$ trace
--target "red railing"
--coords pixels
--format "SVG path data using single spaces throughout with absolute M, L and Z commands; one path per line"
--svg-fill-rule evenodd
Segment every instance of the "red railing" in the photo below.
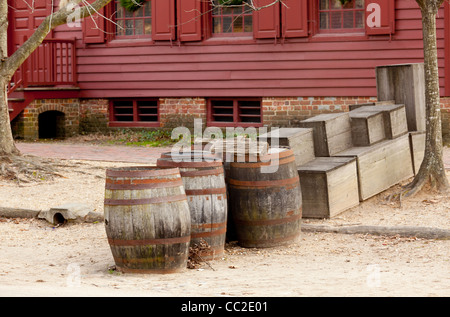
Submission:
M 10 90 L 14 90 L 19 84 L 24 88 L 32 86 L 45 86 L 68 85 L 75 86 L 77 82 L 76 65 L 75 40 L 59 39 L 45 39 L 42 43 L 28 58 L 16 72 L 11 81 L 11 85 Z

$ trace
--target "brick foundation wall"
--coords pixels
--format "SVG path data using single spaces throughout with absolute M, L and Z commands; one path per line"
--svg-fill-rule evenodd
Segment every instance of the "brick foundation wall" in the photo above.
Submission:
M 80 133 L 102 132 L 108 131 L 109 111 L 109 101 L 105 99 L 48 99 L 33 101 L 12 123 L 13 132 L 15 136 L 31 140 L 39 137 L 38 117 L 41 113 L 54 110 L 64 113 L 64 135 L 68 136 Z M 375 97 L 263 97 L 262 101 L 263 121 L 264 125 L 270 127 L 293 127 L 298 126 L 299 122 L 309 117 L 324 113 L 348 111 L 350 105 L 377 101 Z M 172 129 L 183 125 L 193 130 L 194 119 L 202 119 L 203 129 L 205 128 L 207 119 L 207 100 L 203 98 L 159 98 L 160 127 L 166 129 Z M 442 128 L 445 143 L 450 145 L 450 97 L 441 98 Z
M 105 132 L 109 130 L 108 126 L 109 116 L 109 100 L 105 99 L 83 99 L 80 103 L 80 120 L 79 133 Z
M 348 111 L 350 105 L 373 102 L 376 101 L 376 97 L 278 97 L 274 98 L 262 98 L 263 121 L 265 126 L 291 127 L 298 126 L 299 122 L 308 118 L 322 113 L 339 112 L 344 112 Z
M 79 133 L 79 111 L 80 105 L 78 99 L 46 99 L 44 100 L 34 100 L 12 123 L 12 127 L 14 136 L 28 140 L 34 140 L 39 138 L 39 115 L 40 115 L 48 111 L 57 111 L 63 114 L 64 120 L 60 122 L 59 133 L 61 137 L 66 137 L 75 135 Z
M 160 123 L 162 128 L 171 129 L 182 126 L 187 127 L 192 130 L 193 129 L 194 119 L 202 119 L 203 127 L 206 125 L 207 105 L 205 98 L 161 98 L 159 101 L 159 107 Z

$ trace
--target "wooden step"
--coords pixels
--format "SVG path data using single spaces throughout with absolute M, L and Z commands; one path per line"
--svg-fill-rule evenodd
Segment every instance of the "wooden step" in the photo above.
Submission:
M 385 101 L 380 101 L 365 103 L 359 104 L 349 105 L 349 111 L 352 111 L 357 109 L 358 108 L 365 106 L 369 106 L 384 105 L 393 105 L 395 104 L 395 100 L 387 100 Z
M 367 107 L 362 107 L 350 112 L 349 114 L 351 119 L 352 137 L 352 141 L 354 146 L 369 146 L 378 143 L 386 138 L 385 130 L 384 117 L 384 113 L 380 110 L 376 111 L 371 109 L 370 110 L 371 106 Z
M 294 153 L 297 166 L 300 166 L 309 162 L 315 159 L 314 149 L 313 130 L 312 128 L 278 128 L 266 133 L 259 136 L 259 140 L 267 142 L 271 146 L 287 146 L 291 148 Z
M 364 106 L 350 112 L 350 117 L 351 115 L 360 111 L 373 112 L 377 113 L 382 112 L 383 116 L 385 135 L 387 139 L 392 139 L 408 133 L 407 117 L 405 105 L 401 104 L 390 104 L 392 105 L 385 104 L 387 105 Z
M 413 176 L 414 175 L 413 166 L 408 135 L 404 135 L 391 140 L 385 140 L 372 146 L 362 147 L 354 147 L 336 154 L 337 157 L 356 157 L 357 161 L 359 190 L 360 201 L 363 201 Z
M 330 113 L 318 115 L 302 121 L 300 123 L 300 127 L 305 128 L 312 128 L 313 130 L 315 157 L 328 157 L 352 147 L 352 135 L 350 117 L 348 112 L 341 112 L 339 113 Z
M 356 158 L 352 157 L 320 157 L 302 166 L 298 167 L 298 171 L 302 193 L 302 218 L 331 218 L 359 204 L 359 196 Z
M 25 101 L 25 99 L 23 98 L 8 98 L 8 110 L 9 112 L 13 112 L 14 110 L 14 106 L 10 103 L 20 103 Z

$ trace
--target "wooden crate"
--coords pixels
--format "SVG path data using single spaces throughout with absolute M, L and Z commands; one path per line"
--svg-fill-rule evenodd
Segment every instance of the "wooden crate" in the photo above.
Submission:
M 320 157 L 298 168 L 302 193 L 303 213 L 303 218 L 330 218 L 335 216 L 342 212 L 359 204 L 359 198 L 357 174 L 356 158 L 352 157 Z
M 349 105 L 349 111 L 352 111 L 357 109 L 358 108 L 365 106 L 369 106 L 384 105 L 391 105 L 395 104 L 395 101 L 393 100 L 388 100 L 384 101 L 379 101 L 366 103 L 360 104 Z
M 404 135 L 392 140 L 386 140 L 374 145 L 366 147 L 354 147 L 337 154 L 338 157 L 357 157 L 359 192 L 360 200 L 363 201 L 414 175 L 408 135 Z
M 297 166 L 300 166 L 315 159 L 314 150 L 313 129 L 309 128 L 280 128 L 258 136 L 260 141 L 265 141 L 271 146 L 287 146 L 292 149 L 294 153 Z M 274 139 L 277 138 L 278 140 Z
M 394 100 L 398 104 L 404 104 L 406 108 L 408 131 L 425 131 L 426 125 L 425 117 L 426 113 L 425 102 L 425 86 L 424 63 L 409 64 L 389 65 L 376 67 L 377 89 L 377 97 L 379 101 L 388 100 Z
M 352 147 L 352 136 L 349 112 L 343 113 L 333 113 L 323 114 L 301 121 L 300 126 L 304 128 L 312 128 L 313 130 L 315 157 L 328 157 Z
M 353 146 L 369 146 L 378 143 L 386 138 L 384 120 L 384 115 L 382 111 L 374 111 L 371 105 L 367 107 L 362 107 L 350 112 Z M 366 110 L 364 109 L 369 108 Z
M 416 176 L 418 172 L 422 163 L 424 157 L 425 147 L 426 137 L 426 133 L 424 132 L 410 132 L 409 135 L 410 146 L 413 165 L 414 173 Z
M 388 105 L 363 106 L 357 109 L 353 112 L 361 111 L 365 111 L 382 112 L 384 117 L 384 125 L 386 138 L 391 139 L 396 138 L 400 136 L 408 133 L 408 129 L 406 111 L 405 105 L 401 104 L 394 104 Z

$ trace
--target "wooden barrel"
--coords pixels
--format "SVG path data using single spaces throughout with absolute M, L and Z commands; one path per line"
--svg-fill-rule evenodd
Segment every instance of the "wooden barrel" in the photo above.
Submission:
M 179 169 L 161 169 L 153 167 L 126 167 L 107 169 L 106 174 L 105 195 L 104 208 L 106 233 L 117 268 L 123 272 L 150 273 L 168 273 L 177 272 L 186 268 L 189 254 L 190 232 L 190 213 Z
M 203 260 L 210 260 L 223 254 L 225 245 L 225 241 L 227 226 L 227 200 L 226 189 L 223 166 L 221 160 L 207 161 L 204 160 L 196 161 L 193 153 L 191 162 L 190 160 L 175 161 L 171 158 L 165 157 L 157 160 L 157 166 L 161 168 L 168 168 L 179 167 L 191 214 L 191 247 L 200 243 L 203 239 L 209 246 L 209 250 L 200 250 L 199 254 Z
M 233 138 L 226 138 L 222 140 L 213 140 L 210 148 L 210 152 L 221 157 L 223 161 L 226 186 L 227 186 L 228 200 L 228 214 L 226 240 L 229 242 L 236 241 L 237 239 L 236 231 L 234 222 L 232 218 L 233 210 L 232 212 L 233 205 L 229 193 L 229 180 L 231 163 L 235 161 L 241 160 L 242 156 L 250 156 L 251 158 L 255 158 L 259 155 L 263 155 L 267 153 L 268 147 L 268 143 L 245 137 L 235 137 Z
M 266 155 L 258 158 L 258 162 L 231 162 L 230 173 L 228 181 L 229 189 L 229 198 L 231 205 L 232 216 L 236 232 L 238 243 L 244 247 L 272 247 L 291 242 L 299 236 L 301 230 L 302 204 L 301 188 L 293 151 L 289 149 L 273 149 Z M 278 164 L 278 168 L 271 168 L 271 166 Z

